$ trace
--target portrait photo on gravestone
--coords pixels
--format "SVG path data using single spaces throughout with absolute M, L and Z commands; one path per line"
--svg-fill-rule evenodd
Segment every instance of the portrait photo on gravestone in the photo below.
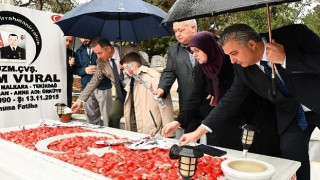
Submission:
M 25 35 L 21 33 L 13 32 L 0 31 L 0 63 L 1 61 L 8 62 L 26 62 L 26 40 Z

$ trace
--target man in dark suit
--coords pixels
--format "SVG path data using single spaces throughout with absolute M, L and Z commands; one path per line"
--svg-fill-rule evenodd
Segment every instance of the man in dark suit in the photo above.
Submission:
M 179 107 L 180 111 L 185 107 L 188 99 L 191 95 L 193 86 L 193 67 L 198 64 L 194 57 L 189 52 L 186 47 L 189 41 L 193 35 L 197 33 L 197 24 L 195 19 L 179 22 L 173 22 L 173 30 L 176 38 L 178 42 L 170 46 L 168 52 L 168 57 L 166 65 L 162 73 L 158 87 L 157 93 L 158 97 L 165 97 L 169 93 L 173 84 L 177 79 L 178 87 L 177 91 L 179 96 Z M 194 131 L 201 123 L 205 116 L 205 115 L 201 117 L 199 110 L 197 115 L 194 119 L 190 120 L 186 123 L 188 127 L 185 127 L 185 133 Z M 208 108 L 201 108 L 202 110 Z M 208 114 L 203 112 L 202 114 Z
M 184 144 L 197 139 L 203 134 L 214 130 L 213 122 L 225 120 L 227 116 L 238 109 L 243 99 L 247 96 L 250 91 L 254 91 L 259 95 L 273 102 L 276 108 L 276 112 L 282 157 L 302 162 L 301 166 L 297 172 L 297 179 L 306 180 L 310 179 L 310 167 L 308 151 L 309 140 L 312 132 L 316 126 L 320 128 L 320 95 L 318 91 L 320 87 L 320 37 L 303 25 L 290 25 L 272 31 L 273 38 L 272 42 L 267 43 L 267 34 L 258 34 L 249 26 L 242 24 L 236 24 L 225 29 L 220 38 L 220 43 L 225 53 L 230 56 L 231 61 L 234 65 L 235 73 L 235 79 L 232 86 L 216 107 L 209 115 L 197 130 L 180 138 L 180 141 Z M 275 64 L 276 84 L 276 95 L 272 95 L 271 80 L 267 76 L 271 62 Z
M 18 46 L 19 42 L 19 39 L 17 35 L 15 34 L 10 34 L 8 37 L 8 39 L 9 45 L 2 48 L 1 49 L 1 59 L 14 59 L 25 60 L 26 58 L 26 54 L 25 49 Z
M 66 42 L 66 59 L 67 77 L 67 106 L 70 107 L 71 107 L 72 103 L 72 94 L 73 80 L 73 76 L 75 69 L 75 61 L 76 63 L 75 57 L 75 53 L 71 47 L 73 45 L 74 41 L 74 37 L 72 36 L 65 36 Z

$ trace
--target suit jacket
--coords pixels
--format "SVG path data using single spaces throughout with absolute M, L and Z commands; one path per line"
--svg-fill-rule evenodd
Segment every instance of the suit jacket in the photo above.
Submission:
M 79 99 L 85 102 L 89 98 L 92 93 L 97 87 L 100 83 L 105 77 L 109 78 L 112 82 L 114 85 L 114 76 L 111 65 L 110 65 L 109 61 L 105 61 L 99 60 L 97 62 L 97 69 L 95 73 L 89 82 L 81 93 L 81 94 L 78 99 Z
M 159 84 L 159 88 L 160 88 L 164 90 L 165 94 L 169 94 L 171 88 L 176 79 L 178 83 L 178 87 L 177 91 L 179 95 L 179 106 L 181 110 L 185 105 L 188 98 L 191 94 L 193 86 L 193 76 L 192 78 L 193 70 L 192 65 L 190 61 L 190 58 L 188 52 L 186 48 L 181 46 L 180 43 L 176 43 L 169 47 L 168 53 L 168 57 L 167 61 L 166 66 L 163 71 L 161 77 Z M 198 63 L 196 60 L 196 64 Z
M 69 61 L 69 57 L 75 57 L 75 52 L 68 48 L 66 50 L 66 60 L 67 76 L 67 104 L 69 108 L 72 104 L 72 92 L 73 82 L 74 78 L 73 80 L 73 75 L 75 68 L 75 66 L 70 66 Z
M 227 118 L 228 114 L 235 111 L 251 90 L 252 90 L 262 97 L 268 99 L 274 103 L 276 110 L 278 129 L 278 133 L 281 134 L 289 125 L 293 120 L 296 121 L 296 114 L 299 103 L 303 104 L 316 114 L 320 115 L 320 94 L 318 90 L 320 87 L 320 37 L 303 25 L 290 25 L 272 31 L 273 39 L 284 46 L 286 53 L 286 69 L 282 69 L 281 65 L 276 65 L 278 71 L 285 84 L 288 86 L 289 91 L 293 94 L 292 98 L 284 97 L 277 88 L 277 95 L 274 99 L 269 96 L 271 88 L 271 82 L 259 68 L 256 64 L 245 68 L 238 65 L 234 65 L 235 73 L 235 79 L 230 89 L 227 93 L 221 100 L 213 111 L 209 115 L 203 123 L 213 129 L 213 121 L 221 121 Z M 320 120 L 316 122 L 319 127 Z M 260 34 L 263 36 L 267 36 L 267 34 Z
M 242 103 L 240 107 L 233 113 L 229 115 L 227 119 L 223 121 L 213 122 L 214 129 L 213 133 L 207 134 L 207 143 L 211 145 L 240 150 L 243 148 L 240 138 L 242 135 L 242 129 L 240 127 L 246 124 L 252 125 L 259 129 L 261 132 L 256 134 L 254 144 L 250 147 L 250 151 L 256 153 L 273 156 L 280 156 L 279 138 L 277 134 L 277 127 L 274 107 L 272 103 L 256 94 L 251 91 Z M 188 100 L 185 107 L 179 115 L 178 120 L 182 127 L 185 127 L 196 113 L 195 111 L 199 109 L 204 113 L 202 117 L 206 117 L 210 112 L 205 112 L 208 108 L 203 107 L 203 101 L 206 101 L 206 105 L 210 103 L 206 100 L 207 94 L 212 94 L 213 90 L 213 84 L 212 79 L 208 78 L 203 72 L 200 64 L 194 67 L 194 86 L 192 94 Z M 219 76 L 220 84 L 226 92 L 230 87 L 234 79 L 234 70 L 229 58 L 226 58 L 222 67 L 222 74 Z M 210 110 L 215 108 L 210 106 Z
M 21 48 L 22 47 L 17 46 L 15 51 L 12 51 L 11 47 L 10 46 L 6 46 L 6 47 L 1 48 L 1 59 L 14 59 L 25 60 L 26 58 L 26 53 L 25 49 Z
M 97 68 L 96 72 L 91 79 L 82 92 L 78 99 L 79 99 L 85 102 L 89 97 L 92 93 L 98 86 L 103 79 L 108 78 L 115 86 L 115 83 L 113 71 L 109 61 L 103 61 L 98 59 L 97 62 Z M 137 50 L 129 46 L 124 46 L 126 47 L 122 47 L 121 52 L 122 50 L 120 57 L 121 57 L 125 54 L 131 52 L 138 52 Z M 117 74 L 118 76 L 120 75 L 118 74 Z

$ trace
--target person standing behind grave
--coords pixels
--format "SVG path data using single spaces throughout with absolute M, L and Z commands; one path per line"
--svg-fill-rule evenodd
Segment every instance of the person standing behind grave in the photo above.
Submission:
M 306 26 L 301 24 L 293 24 L 272 30 L 272 35 L 273 39 L 269 39 L 268 33 L 259 34 L 251 27 L 245 24 L 235 24 L 226 28 L 219 38 L 219 43 L 222 47 L 225 54 L 229 55 L 235 70 L 235 79 L 230 89 L 221 100 L 196 131 L 182 136 L 180 140 L 180 144 L 186 144 L 199 138 L 204 134 L 215 130 L 214 123 L 225 120 L 230 114 L 225 111 L 232 112 L 238 109 L 243 101 L 252 90 L 262 97 L 269 100 L 274 104 L 276 111 L 278 130 L 280 138 L 281 157 L 293 160 L 300 161 L 301 165 L 297 172 L 297 179 L 306 180 L 310 180 L 309 143 L 311 134 L 316 126 L 320 128 L 320 98 L 318 90 L 320 87 L 320 37 Z M 272 89 L 271 68 L 271 64 L 275 65 L 274 84 L 275 89 Z
M 167 95 L 166 99 L 161 99 L 165 102 L 165 106 L 161 106 L 155 98 L 156 94 L 152 91 L 157 88 L 160 77 L 160 73 L 153 69 L 142 65 L 142 61 L 141 57 L 138 53 L 132 52 L 125 55 L 121 61 L 123 65 L 125 73 L 131 78 L 130 82 L 126 85 L 125 89 L 127 93 L 126 99 L 124 103 L 124 116 L 126 121 L 125 126 L 127 130 L 154 135 L 160 133 L 163 127 L 164 126 L 173 120 L 173 108 L 170 93 Z
M 67 106 L 70 107 L 71 107 L 72 103 L 72 94 L 73 80 L 73 76 L 75 68 L 75 61 L 76 63 L 75 57 L 75 53 L 74 51 L 70 49 L 73 43 L 74 39 L 74 37 L 72 36 L 65 36 L 66 42 L 66 59 L 67 77 Z
M 119 50 L 120 48 L 115 47 L 111 45 L 109 41 L 105 38 L 101 37 L 97 37 L 91 42 L 93 52 L 95 53 L 99 60 L 97 62 L 97 69 L 92 78 L 85 88 L 83 90 L 77 101 L 73 104 L 71 110 L 76 111 L 81 107 L 82 103 L 87 101 L 87 100 L 104 78 L 109 78 L 115 87 L 116 97 L 113 103 L 110 111 L 108 114 L 109 116 L 108 121 L 104 121 L 105 126 L 116 128 L 120 128 L 120 120 L 123 115 L 123 104 L 125 96 L 125 91 L 123 87 L 128 81 L 128 77 L 124 76 L 121 72 L 120 68 L 120 58 L 123 54 L 134 51 L 137 51 L 134 47 L 128 46 L 121 47 L 121 53 Z
M 112 58 L 114 59 L 114 63 L 115 63 L 117 67 L 117 71 L 119 76 L 119 80 L 121 81 L 120 87 L 123 95 L 122 97 L 126 97 L 126 92 L 124 89 L 129 80 L 129 77 L 124 73 L 123 72 L 123 68 L 120 63 L 120 59 L 126 54 L 130 52 L 138 52 L 137 48 L 131 46 L 127 46 L 115 47 L 114 45 L 114 51 L 115 51 Z M 114 101 L 112 105 L 112 107 L 109 114 L 109 127 L 118 128 L 119 130 L 120 126 L 120 121 L 124 114 L 124 106 L 124 98 L 120 98 L 117 96 Z M 143 65 L 147 64 L 147 62 L 142 56 L 143 64 Z
M 93 92 L 83 105 L 86 116 L 86 119 L 88 123 L 92 124 L 108 126 L 108 114 L 110 111 L 112 104 L 112 84 L 109 78 L 104 77 L 96 87 Z M 97 67 L 97 55 L 93 51 L 91 45 L 91 39 L 80 38 L 82 45 L 77 49 L 76 54 L 76 60 L 77 58 L 76 67 L 76 74 L 81 77 L 81 91 L 83 91 L 92 78 L 96 71 Z M 101 115 L 103 119 L 103 125 L 101 119 Z
M 211 104 L 215 105 L 219 103 L 224 94 L 228 91 L 234 79 L 234 73 L 233 66 L 230 61 L 229 56 L 225 55 L 222 49 L 217 43 L 218 37 L 211 32 L 205 31 L 196 33 L 189 42 L 188 47 L 193 55 L 199 63 L 199 65 L 195 66 L 194 75 L 194 86 L 192 94 L 188 100 L 186 106 L 179 115 L 176 121 L 172 122 L 164 127 L 162 133 L 164 137 L 172 133 L 180 126 L 180 122 L 187 122 L 194 114 L 194 110 L 199 108 L 202 101 L 208 97 L 208 93 L 211 97 Z M 255 134 L 255 139 L 253 144 L 250 148 L 250 152 L 273 156 L 280 156 L 279 136 L 277 134 L 277 128 L 274 107 L 271 102 L 259 96 L 252 91 L 244 101 L 238 110 L 231 114 L 229 118 L 214 125 L 215 129 L 207 139 L 207 144 L 222 147 L 238 150 L 242 150 L 243 148 L 241 141 L 242 131 L 241 127 L 245 124 L 250 124 L 261 131 Z
M 167 94 L 169 94 L 171 88 L 176 79 L 177 80 L 178 86 L 177 91 L 179 95 L 179 108 L 180 112 L 185 106 L 188 99 L 191 95 L 193 86 L 193 69 L 198 63 L 192 55 L 187 49 L 187 45 L 193 35 L 197 33 L 197 24 L 195 19 L 179 22 L 173 22 L 173 30 L 176 38 L 178 42 L 169 47 L 168 53 L 168 57 L 167 61 L 166 66 L 163 71 L 161 77 L 157 91 L 157 96 L 165 98 Z M 205 116 L 210 112 L 211 108 L 209 105 L 209 101 L 203 103 L 201 110 L 195 111 L 196 114 L 193 119 L 189 119 L 189 121 L 182 124 L 186 125 L 184 128 L 186 133 L 194 131 L 201 123 Z

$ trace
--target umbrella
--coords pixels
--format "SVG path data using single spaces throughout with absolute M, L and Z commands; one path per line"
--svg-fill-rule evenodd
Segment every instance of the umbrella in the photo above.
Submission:
M 219 15 L 223 14 L 236 12 L 254 9 L 264 7 L 268 4 L 269 5 L 276 5 L 278 4 L 298 1 L 300 0 L 177 0 L 174 4 L 170 9 L 167 15 L 163 20 L 162 23 L 165 23 L 177 21 L 181 21 L 189 19 Z
M 271 27 L 270 12 L 269 5 L 275 5 L 283 3 L 287 3 L 301 0 L 177 0 L 174 4 L 170 9 L 167 15 L 162 22 L 164 24 L 171 22 L 180 21 L 197 18 L 204 17 L 219 15 L 229 13 L 242 11 L 255 9 L 257 8 L 266 7 L 269 36 L 270 41 L 272 40 Z M 276 93 L 276 88 L 275 77 L 274 64 L 272 64 L 272 97 L 275 97 Z
M 111 41 L 126 41 L 137 42 L 167 35 L 171 35 L 172 29 L 170 26 L 162 26 L 161 22 L 167 13 L 155 6 L 141 0 L 94 0 L 92 1 L 81 5 L 68 12 L 56 23 L 66 35 L 86 38 L 91 39 L 98 36 L 102 36 Z

